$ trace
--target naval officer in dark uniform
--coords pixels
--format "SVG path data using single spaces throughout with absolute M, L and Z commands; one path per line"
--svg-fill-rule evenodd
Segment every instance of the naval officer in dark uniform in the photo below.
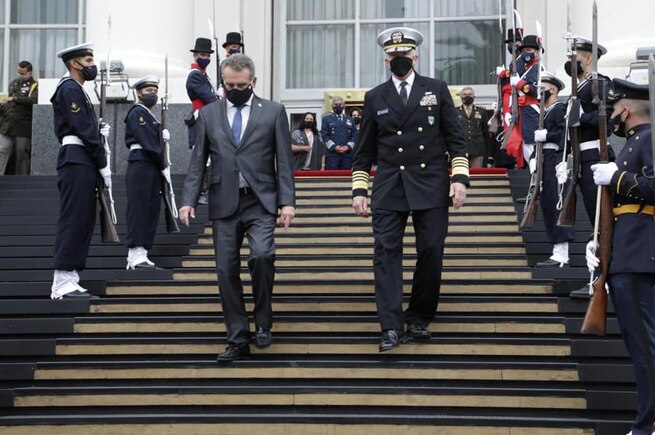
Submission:
M 608 282 L 610 294 L 620 328 L 634 368 L 637 387 L 637 415 L 631 430 L 632 435 L 649 435 L 654 431 L 655 415 L 655 189 L 653 181 L 652 133 L 649 118 L 655 114 L 650 113 L 648 87 L 617 79 L 613 79 L 614 90 L 610 92 L 610 98 L 614 99 L 614 109 L 612 115 L 614 134 L 627 137 L 627 141 L 614 163 L 598 163 L 591 167 L 594 182 L 598 185 L 609 185 L 612 195 L 614 221 L 611 259 Z M 596 254 L 596 247 L 593 241 L 587 245 L 587 264 L 591 271 L 600 264 Z
M 161 205 L 162 179 L 170 184 L 170 170 L 164 158 L 162 141 L 171 138 L 167 129 L 162 130 L 161 125 L 150 109 L 158 102 L 158 93 L 159 77 L 150 75 L 143 78 L 134 84 L 138 100 L 130 109 L 125 119 L 125 145 L 129 148 L 128 163 L 125 177 L 127 197 L 127 207 L 126 218 L 127 230 L 125 241 L 128 248 L 127 269 L 151 269 L 157 267 L 148 257 L 148 250 L 152 247 L 159 219 Z
M 96 208 L 96 187 L 100 176 L 106 187 L 111 188 L 111 173 L 107 161 L 105 150 L 101 141 L 101 135 L 109 137 L 109 125 L 103 125 L 101 129 L 93 106 L 83 87 L 84 82 L 94 80 L 97 75 L 97 68 L 94 62 L 93 49 L 89 42 L 62 50 L 57 55 L 66 65 L 69 75 L 60 81 L 51 100 L 54 113 L 54 131 L 61 144 L 57 160 L 58 185 L 60 210 L 53 259 L 54 275 L 51 293 L 51 299 L 74 298 L 90 298 L 89 293 L 80 285 L 78 272 L 84 269 L 95 224 Z
M 440 80 L 420 76 L 412 70 L 418 59 L 415 49 L 423 40 L 421 33 L 414 29 L 401 27 L 386 30 L 377 37 L 386 54 L 385 61 L 392 73 L 391 79 L 366 93 L 359 142 L 353 164 L 353 207 L 358 216 L 368 217 L 367 193 L 371 166 L 377 161 L 377 172 L 373 183 L 372 202 L 372 223 L 375 242 L 374 265 L 376 304 L 382 331 L 382 339 L 378 350 L 385 351 L 398 347 L 406 323 L 405 340 L 423 340 L 431 338 L 428 327 L 435 314 L 439 297 L 444 244 L 448 226 L 448 207 L 452 202 L 457 209 L 463 205 L 469 180 L 468 161 L 466 146 L 456 110 L 446 83 Z M 402 258 L 404 229 L 411 212 L 415 232 L 418 258 L 408 307 L 403 314 L 403 283 Z M 448 175 L 449 163 L 452 168 L 452 179 Z

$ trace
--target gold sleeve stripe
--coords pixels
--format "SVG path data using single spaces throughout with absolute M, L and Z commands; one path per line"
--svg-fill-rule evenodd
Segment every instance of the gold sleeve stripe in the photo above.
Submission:
M 469 175 L 469 171 L 467 167 L 466 168 L 462 167 L 457 167 L 452 169 L 452 176 L 461 175 L 468 177 Z
M 368 186 L 370 178 L 368 172 L 364 171 L 354 171 L 352 175 L 352 190 L 361 189 L 368 190 Z
M 620 175 L 618 179 L 616 190 L 616 193 L 619 194 L 620 194 L 620 192 L 621 182 L 623 177 L 626 173 L 626 171 L 623 171 Z
M 452 163 L 451 163 L 453 166 L 461 164 L 465 164 L 468 168 L 468 165 L 469 163 L 467 158 L 465 157 L 456 157 L 452 159 Z

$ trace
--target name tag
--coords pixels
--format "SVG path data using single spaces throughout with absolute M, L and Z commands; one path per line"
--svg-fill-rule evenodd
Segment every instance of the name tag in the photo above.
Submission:
M 377 116 L 381 116 L 389 114 L 389 110 L 390 109 L 386 108 L 377 111 Z

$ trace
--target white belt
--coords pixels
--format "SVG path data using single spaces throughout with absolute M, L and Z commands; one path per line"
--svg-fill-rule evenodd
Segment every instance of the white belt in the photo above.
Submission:
M 68 135 L 63 137 L 62 142 L 62 146 L 71 145 L 79 145 L 84 146 L 84 144 L 82 140 L 78 137 L 74 135 Z
M 599 150 L 599 139 L 595 140 L 580 143 L 580 152 L 595 149 Z
M 144 148 L 139 144 L 134 144 L 130 146 L 130 151 L 142 149 Z
M 546 150 L 559 150 L 559 148 L 558 144 L 552 143 L 546 143 L 543 145 L 543 149 Z

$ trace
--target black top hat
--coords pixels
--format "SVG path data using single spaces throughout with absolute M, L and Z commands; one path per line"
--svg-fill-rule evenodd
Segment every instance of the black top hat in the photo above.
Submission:
M 613 87 L 609 92 L 609 99 L 611 102 L 615 102 L 621 99 L 644 100 L 649 100 L 649 89 L 647 84 L 640 85 L 626 80 L 618 79 L 612 79 Z
M 511 29 L 511 28 L 507 30 L 507 40 L 506 38 L 504 42 L 506 43 L 510 43 L 514 42 L 514 38 L 515 36 L 517 42 L 521 42 L 523 37 L 523 29 L 521 28 Z
M 523 37 L 522 42 L 521 49 L 528 48 L 540 49 L 543 53 L 544 49 L 542 43 L 542 41 L 540 37 L 536 35 L 527 35 Z
M 226 34 L 226 40 L 222 45 L 223 49 L 224 48 L 228 45 L 235 44 L 237 44 L 242 47 L 243 45 L 242 41 L 241 40 L 241 34 L 238 32 L 230 32 Z
M 210 39 L 204 38 L 197 38 L 195 42 L 195 47 L 189 51 L 196 53 L 196 52 L 201 53 L 207 53 L 211 54 L 215 52 L 212 48 L 212 43 Z

